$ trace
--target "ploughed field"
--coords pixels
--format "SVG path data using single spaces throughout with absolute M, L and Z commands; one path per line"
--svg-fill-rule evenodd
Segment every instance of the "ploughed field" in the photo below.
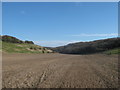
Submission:
M 87 55 L 78 55 L 58 54 L 54 53 L 48 54 L 11 54 L 3 53 L 3 63 L 2 70 L 3 68 L 2 87 L 5 88 L 117 88 L 118 86 L 118 56 L 116 55 L 95 54 Z

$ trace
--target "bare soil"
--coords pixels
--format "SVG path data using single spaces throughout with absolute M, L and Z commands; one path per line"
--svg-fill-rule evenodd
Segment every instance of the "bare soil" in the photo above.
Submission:
M 116 55 L 92 54 L 94 55 L 78 55 L 58 54 L 54 54 L 56 53 L 50 54 L 11 54 L 3 53 L 3 68 L 2 66 L 3 74 L 2 87 L 5 88 L 118 88 L 118 56 Z

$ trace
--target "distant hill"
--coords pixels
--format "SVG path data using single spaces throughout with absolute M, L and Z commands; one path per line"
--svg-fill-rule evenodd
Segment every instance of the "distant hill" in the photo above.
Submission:
M 2 35 L 4 36 L 1 36 L 2 41 L 6 42 L 15 43 L 22 43 L 35 44 L 31 41 L 24 41 L 20 40 L 15 37 L 10 36 L 6 35 Z
M 120 48 L 120 38 L 108 38 L 110 39 L 97 40 L 88 42 L 84 42 L 72 43 L 67 45 L 54 48 L 50 48 L 56 52 L 62 53 L 65 54 L 88 54 L 102 52 L 118 48 Z
M 10 36 L 6 35 L 2 36 L 0 36 L 0 41 L 1 39 L 0 44 L 2 41 L 2 48 L 0 48 L 3 52 L 14 53 L 52 53 L 53 51 L 44 47 L 43 47 L 36 45 L 31 41 L 24 41 L 20 40 L 15 37 Z

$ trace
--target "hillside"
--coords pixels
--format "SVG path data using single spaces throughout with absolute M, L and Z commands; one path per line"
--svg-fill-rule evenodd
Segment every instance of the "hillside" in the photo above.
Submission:
M 21 43 L 19 44 L 23 43 L 34 44 L 32 41 L 26 41 L 28 40 L 24 41 L 23 41 L 15 37 L 10 36 L 6 35 L 2 35 L 4 36 L 0 36 L 0 39 L 3 39 L 1 40 L 5 42 L 16 43 Z
M 0 43 L 2 43 L 2 48 L 1 48 L 3 52 L 14 53 L 52 53 L 53 51 L 44 47 L 43 47 L 36 45 L 31 41 L 23 41 L 18 39 L 14 37 L 5 35 L 6 36 L 1 36 L 1 40 Z
M 108 39 L 98 40 L 87 42 L 81 42 L 69 44 L 68 45 L 59 47 L 53 48 L 52 49 L 57 52 L 67 54 L 84 54 L 99 53 L 99 52 L 110 53 L 110 52 L 113 53 L 114 52 L 119 53 L 120 47 L 120 38 L 110 38 Z

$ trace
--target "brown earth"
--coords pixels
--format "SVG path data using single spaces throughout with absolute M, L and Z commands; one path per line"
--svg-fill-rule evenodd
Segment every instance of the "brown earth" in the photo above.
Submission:
M 117 88 L 118 86 L 118 56 L 116 55 L 105 55 L 101 54 L 87 55 L 77 55 L 57 54 L 54 53 L 50 54 L 5 54 L 4 52 L 3 57 L 3 77 L 2 84 L 3 88 L 23 88 L 21 87 L 28 88 Z

